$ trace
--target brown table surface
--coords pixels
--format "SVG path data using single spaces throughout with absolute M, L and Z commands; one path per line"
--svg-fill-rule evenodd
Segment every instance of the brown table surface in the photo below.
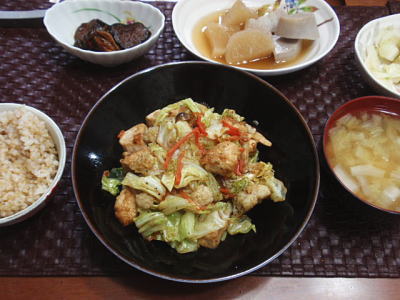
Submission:
M 335 278 L 308 278 L 264 277 L 247 276 L 227 282 L 202 285 L 194 285 L 171 282 L 152 277 L 137 271 L 134 275 L 125 278 L 115 277 L 0 277 L 0 299 L 126 299 L 130 298 L 137 299 L 172 299 L 176 298 L 183 299 L 202 299 L 206 298 L 219 299 L 272 299 L 381 299 L 400 299 L 400 279 Z M 385 5 L 387 0 L 326 0 L 333 5 L 364 6 L 372 6 Z

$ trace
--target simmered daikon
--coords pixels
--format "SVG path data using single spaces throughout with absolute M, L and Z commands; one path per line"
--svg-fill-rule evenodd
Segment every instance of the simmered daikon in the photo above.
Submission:
M 257 30 L 251 29 L 247 29 L 236 33 L 231 36 L 226 47 L 225 60 L 230 64 L 239 64 L 248 62 L 258 58 L 263 58 L 268 56 L 272 54 L 274 47 L 272 38 L 271 34 L 267 35 Z
M 289 66 L 302 60 L 307 55 L 313 40 L 318 36 L 318 31 L 313 13 L 305 14 L 299 11 L 289 11 L 284 2 L 277 2 L 273 5 L 265 5 L 260 8 L 247 7 L 241 0 L 237 0 L 230 9 L 203 18 L 195 28 L 193 40 L 197 49 L 204 55 L 217 61 L 233 65 L 242 65 L 247 68 L 262 69 L 272 69 Z M 279 23 L 288 37 L 293 35 L 301 37 L 287 39 L 276 34 Z M 305 33 L 299 35 L 298 31 L 303 31 L 303 25 Z M 293 34 L 293 23 L 297 28 Z M 282 20 L 288 17 L 288 21 Z M 308 39 L 306 43 L 304 37 Z M 297 15 L 301 17 L 292 17 Z
M 211 54 L 213 58 L 218 57 L 225 55 L 226 46 L 230 37 L 231 33 L 231 31 L 225 26 L 221 24 L 213 22 L 208 24 L 205 33 L 211 46 L 212 52 Z
M 257 17 L 257 11 L 253 9 L 249 8 L 240 0 L 239 0 L 234 3 L 234 4 L 227 12 L 222 18 L 222 23 L 227 26 L 236 25 L 241 25 L 245 23 L 248 19 Z

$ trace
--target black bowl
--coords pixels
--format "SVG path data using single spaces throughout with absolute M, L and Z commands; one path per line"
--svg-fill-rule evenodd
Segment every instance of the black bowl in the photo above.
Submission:
M 251 272 L 269 263 L 291 245 L 305 226 L 311 215 L 316 201 L 319 185 L 319 166 L 316 149 L 309 129 L 300 114 L 284 95 L 269 84 L 254 75 L 226 66 L 202 62 L 184 62 L 157 66 L 138 73 L 124 80 L 100 99 L 87 116 L 80 130 L 74 147 L 72 167 L 73 187 L 80 208 L 89 226 L 102 243 L 115 255 L 133 267 L 161 278 L 185 282 L 212 282 L 232 279 Z M 195 253 L 179 254 L 165 243 L 156 241 L 148 242 L 141 237 L 134 226 L 122 227 L 115 218 L 113 212 L 114 198 L 106 192 L 102 191 L 100 182 L 103 171 L 119 165 L 122 150 L 116 138 L 121 129 L 125 129 L 142 122 L 147 114 L 157 109 L 187 97 L 206 104 L 220 112 L 225 108 L 233 108 L 250 123 L 256 124 L 259 131 L 273 142 L 272 148 L 259 147 L 262 160 L 272 162 L 276 171 L 276 177 L 282 180 L 288 188 L 287 201 L 278 203 L 267 200 L 252 210 L 249 215 L 253 220 L 257 228 L 257 232 L 244 235 L 230 236 L 214 250 L 202 248 Z

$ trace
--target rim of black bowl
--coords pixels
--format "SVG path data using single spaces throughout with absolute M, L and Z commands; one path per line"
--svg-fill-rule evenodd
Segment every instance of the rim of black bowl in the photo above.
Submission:
M 328 168 L 342 187 L 354 197 L 369 206 L 384 212 L 389 213 L 396 215 L 400 215 L 400 211 L 396 211 L 384 208 L 376 205 L 358 196 L 351 191 L 342 181 L 336 174 L 333 170 L 333 167 L 327 155 L 326 150 L 326 145 L 328 141 L 328 130 L 331 129 L 338 119 L 348 113 L 355 112 L 378 112 L 391 115 L 396 115 L 400 120 L 400 114 L 394 113 L 386 108 L 384 104 L 379 105 L 375 105 L 369 106 L 367 105 L 363 108 L 356 108 L 352 110 L 351 109 L 345 110 L 356 103 L 364 101 L 364 102 L 376 100 L 384 102 L 394 102 L 400 104 L 400 99 L 391 97 L 372 95 L 370 96 L 365 96 L 356 98 L 344 103 L 335 110 L 329 118 L 326 123 L 324 128 L 322 145 L 323 147 L 323 152 L 326 163 L 327 161 Z
M 237 278 L 253 272 L 266 265 L 282 254 L 286 249 L 290 247 L 304 229 L 308 222 L 314 210 L 318 195 L 320 182 L 320 168 L 317 149 L 311 131 L 302 115 L 294 105 L 288 99 L 285 95 L 273 86 L 264 80 L 248 72 L 228 66 L 215 63 L 199 61 L 184 61 L 182 62 L 175 62 L 154 66 L 140 71 L 134 74 L 129 76 L 118 83 L 103 95 L 94 105 L 86 116 L 78 132 L 73 149 L 71 171 L 73 188 L 76 199 L 81 212 L 86 222 L 91 230 L 101 243 L 112 253 L 117 257 L 129 265 L 137 269 L 146 273 L 160 278 L 177 282 L 190 283 L 209 283 L 225 281 Z M 101 233 L 91 221 L 89 217 L 84 210 L 77 188 L 77 184 L 75 175 L 76 167 L 76 153 L 81 137 L 82 131 L 85 129 L 87 121 L 98 106 L 108 95 L 131 78 L 140 76 L 151 71 L 162 68 L 167 68 L 178 65 L 184 65 L 187 64 L 207 65 L 214 68 L 228 68 L 235 72 L 239 72 L 256 80 L 271 89 L 281 97 L 291 108 L 297 115 L 305 128 L 313 151 L 315 162 L 315 170 L 316 178 L 310 206 L 305 218 L 297 231 L 284 247 L 268 259 L 257 265 L 247 270 L 235 274 L 213 278 L 199 279 L 192 279 L 170 276 L 166 274 L 157 272 L 139 265 L 138 263 L 132 261 L 124 255 L 115 250 L 110 244 L 103 239 Z

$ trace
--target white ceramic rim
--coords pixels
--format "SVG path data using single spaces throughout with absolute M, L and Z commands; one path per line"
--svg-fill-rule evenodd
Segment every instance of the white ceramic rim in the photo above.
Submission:
M 164 28 L 165 24 L 165 17 L 161 11 L 157 8 L 149 4 L 137 1 L 110 0 L 69 0 L 54 4 L 53 6 L 46 11 L 43 21 L 46 28 L 50 35 L 60 44 L 71 50 L 98 56 L 101 57 L 105 57 L 124 53 L 133 51 L 144 47 L 151 43 L 155 42 L 158 38 Z M 51 14 L 53 10 L 57 9 L 61 6 L 69 5 L 70 2 L 80 2 L 86 4 L 92 2 L 103 2 L 114 3 L 118 4 L 118 2 L 128 3 L 133 7 L 138 6 L 142 6 L 156 13 L 160 18 L 161 22 L 161 26 L 154 32 L 153 31 L 150 38 L 144 42 L 140 44 L 130 48 L 108 52 L 100 52 L 82 49 L 66 43 L 57 38 L 53 31 L 51 26 L 49 23 L 49 14 Z
M 15 109 L 19 108 L 24 108 L 30 111 L 40 118 L 43 122 L 44 121 L 47 127 L 51 127 L 54 131 L 57 139 L 60 145 L 59 149 L 57 149 L 59 161 L 57 172 L 49 187 L 45 193 L 38 199 L 30 205 L 24 209 L 12 215 L 6 217 L 0 218 L 0 226 L 10 225 L 21 221 L 25 220 L 24 216 L 28 215 L 27 219 L 39 210 L 41 205 L 44 205 L 45 200 L 49 197 L 60 180 L 62 176 L 65 167 L 66 157 L 66 150 L 65 141 L 62 133 L 60 129 L 56 123 L 47 115 L 41 111 L 35 108 L 23 104 L 11 103 L 0 103 L 0 107 L 5 109 L 0 109 L 0 112 L 16 110 Z M 57 143 L 53 141 L 55 144 L 57 147 Z M 52 138 L 54 141 L 54 136 Z M 32 212 L 30 216 L 29 214 Z
M 333 19 L 331 22 L 333 22 L 336 33 L 331 40 L 330 45 L 322 52 L 318 55 L 308 60 L 295 65 L 283 68 L 273 69 L 263 69 L 265 70 L 247 68 L 235 66 L 232 67 L 259 75 L 264 76 L 270 76 L 281 75 L 294 72 L 305 68 L 313 64 L 321 59 L 329 53 L 333 49 L 337 42 L 340 34 L 340 23 L 338 18 L 335 12 L 329 4 L 322 0 L 313 0 L 318 2 L 323 8 L 327 10 Z M 172 13 L 172 23 L 174 31 L 179 40 L 186 49 L 194 55 L 204 60 L 212 63 L 223 64 L 208 58 L 199 53 L 198 51 L 187 44 L 185 39 L 180 36 L 180 31 L 176 25 L 180 9 L 186 2 L 195 0 L 179 0 L 175 6 Z
M 367 23 L 361 28 L 356 37 L 354 45 L 356 57 L 359 62 L 359 63 L 365 72 L 370 78 L 375 83 L 381 88 L 384 90 L 388 91 L 390 93 L 395 96 L 400 97 L 400 92 L 396 92 L 392 90 L 389 89 L 378 80 L 375 77 L 369 70 L 366 66 L 364 61 L 361 55 L 360 42 L 360 40 L 365 33 L 366 35 L 368 31 L 372 29 L 376 24 L 387 21 L 393 19 L 400 19 L 400 14 L 393 14 L 395 15 L 391 15 L 375 19 Z

